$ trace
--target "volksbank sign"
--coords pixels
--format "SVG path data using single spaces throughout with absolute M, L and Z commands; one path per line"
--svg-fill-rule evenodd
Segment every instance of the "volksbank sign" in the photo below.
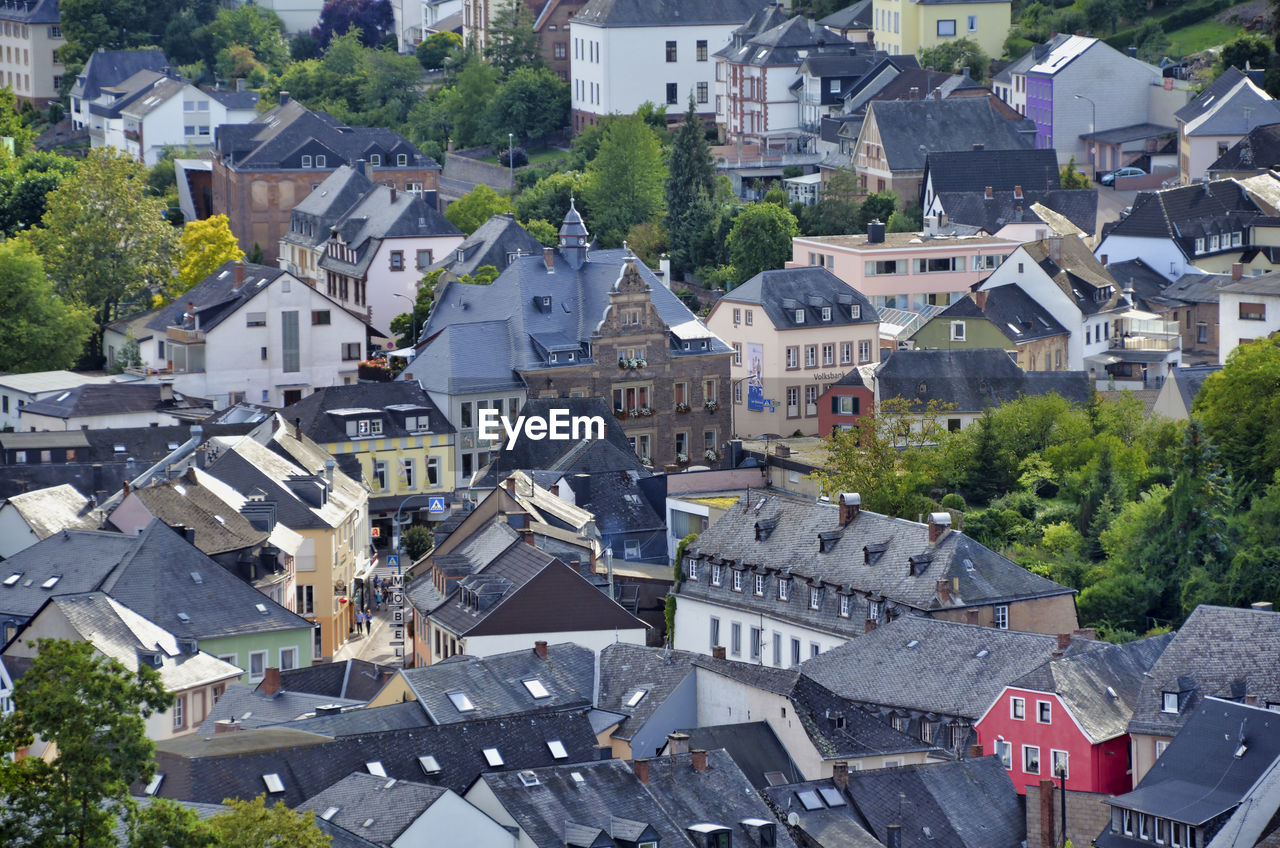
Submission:
M 604 439 L 606 432 L 606 422 L 601 416 L 587 416 L 571 415 L 567 409 L 552 409 L 547 417 L 535 415 L 517 417 L 513 423 L 507 416 L 500 415 L 496 409 L 488 408 L 479 411 L 479 424 L 477 436 L 481 440 L 498 441 L 505 432 L 506 442 L 504 449 L 511 450 L 521 436 L 537 442 L 541 440 L 574 441 L 593 438 Z

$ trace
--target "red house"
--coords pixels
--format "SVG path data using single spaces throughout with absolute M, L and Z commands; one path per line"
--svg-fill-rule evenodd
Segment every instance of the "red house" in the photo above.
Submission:
M 842 378 L 827 389 L 818 399 L 819 435 L 825 435 L 837 428 L 848 428 L 857 423 L 860 418 L 874 409 L 874 366 L 860 366 L 852 369 Z
M 1057 780 L 1065 769 L 1067 789 L 1112 794 L 1128 792 L 1133 786 L 1127 726 L 1133 714 L 1143 675 L 1150 669 L 1171 638 L 1168 634 L 1122 645 L 1099 643 L 1065 656 L 1059 655 L 1004 688 L 976 725 L 977 738 L 983 749 L 999 756 L 1019 793 L 1025 794 L 1026 786 L 1047 778 Z M 1069 636 L 1059 636 L 1060 644 L 1069 643 Z

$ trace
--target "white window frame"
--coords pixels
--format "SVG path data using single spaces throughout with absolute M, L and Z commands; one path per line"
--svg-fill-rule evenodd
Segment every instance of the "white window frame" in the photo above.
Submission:
M 1036 722 L 1039 724 L 1052 725 L 1052 701 L 1036 700 Z M 1048 711 L 1048 719 L 1044 717 L 1046 708 Z
M 1065 776 L 1069 779 L 1070 775 L 1069 752 L 1059 749 L 1050 749 L 1050 754 L 1051 776 L 1055 778 L 1060 777 L 1057 770 L 1059 754 L 1061 758 Z
M 1025 721 L 1025 698 L 1015 696 L 1010 698 L 1010 718 L 1013 720 Z
M 950 341 L 966 341 L 966 329 L 964 321 L 950 321 Z
M 296 646 L 288 646 L 280 648 L 280 670 L 283 671 L 299 668 L 298 664 L 300 657 L 300 649 Z M 292 658 L 291 663 L 286 664 L 286 654 L 291 654 Z
M 732 573 L 732 586 L 734 592 L 742 592 L 742 571 L 733 568 Z
M 1028 745 L 1024 744 L 1022 747 L 1022 771 L 1026 774 L 1041 774 L 1042 767 L 1040 760 L 1040 747 L 1035 745 Z M 1030 769 L 1028 763 L 1028 755 L 1030 751 L 1035 751 L 1036 766 L 1035 770 Z
M 267 666 L 268 658 L 268 653 L 265 649 L 258 651 L 251 651 L 249 654 L 249 673 L 251 682 L 261 681 L 265 676 L 265 670 Z M 261 669 L 259 673 L 255 674 L 253 670 L 255 658 L 260 661 Z
M 1008 605 L 996 605 L 994 609 L 994 621 L 996 629 L 1008 630 Z
M 757 596 L 763 596 L 764 592 L 765 577 L 761 574 L 754 575 L 754 594 Z
M 1172 714 L 1176 714 L 1180 712 L 1179 707 L 1179 693 L 1174 692 L 1162 691 L 1162 712 Z M 1172 709 L 1169 707 L 1172 703 Z

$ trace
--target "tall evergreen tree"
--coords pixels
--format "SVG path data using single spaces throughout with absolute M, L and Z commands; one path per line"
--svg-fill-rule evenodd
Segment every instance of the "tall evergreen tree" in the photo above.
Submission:
M 665 189 L 669 237 L 674 258 L 687 256 L 690 243 L 697 235 L 684 229 L 686 214 L 701 194 L 709 196 L 714 192 L 714 170 L 703 124 L 696 114 L 694 97 L 691 92 L 685 117 L 673 136 L 669 161 L 669 174 Z M 691 267 L 682 265 L 674 270 L 681 275 Z
M 500 69 L 504 78 L 510 75 L 515 69 L 523 67 L 538 67 L 545 64 L 539 51 L 539 38 L 533 27 L 534 21 L 532 10 L 521 0 L 508 0 L 493 15 L 487 34 L 486 56 L 493 65 Z
M 666 170 L 659 141 L 652 129 L 638 117 L 625 116 L 610 122 L 602 138 L 598 152 L 587 169 L 585 190 L 593 218 L 588 223 L 604 247 L 618 247 L 635 224 L 656 219 L 661 215 Z

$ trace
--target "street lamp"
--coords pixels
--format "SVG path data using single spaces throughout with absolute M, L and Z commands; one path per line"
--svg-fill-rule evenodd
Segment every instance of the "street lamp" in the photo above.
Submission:
M 402 511 L 405 505 L 415 498 L 429 498 L 433 496 L 425 492 L 420 494 L 413 494 L 408 496 L 402 500 L 397 509 L 393 527 L 394 538 L 392 547 L 400 557 L 397 564 L 397 569 L 398 573 L 403 573 L 403 558 L 404 554 L 403 545 L 403 536 L 400 519 Z
M 1067 769 L 1065 763 L 1060 763 L 1056 770 L 1056 775 L 1060 780 L 1060 787 L 1061 825 L 1062 829 L 1059 844 L 1065 846 L 1067 839 L 1067 834 L 1066 791 L 1065 784 L 1067 777 Z
M 513 133 L 509 132 L 508 134 L 509 142 L 509 154 L 508 152 L 509 164 L 510 187 L 513 192 L 515 188 L 514 179 L 513 139 Z
M 1074 94 L 1074 99 L 1089 102 L 1091 106 L 1090 158 L 1090 162 L 1093 173 L 1092 177 L 1096 178 L 1097 166 L 1096 135 L 1096 104 L 1091 98 L 1078 94 Z
M 416 314 L 416 300 L 403 293 L 393 292 L 393 296 L 399 297 L 405 299 L 410 302 L 409 314 L 411 318 L 411 326 L 410 347 L 415 346 L 417 341 Z

